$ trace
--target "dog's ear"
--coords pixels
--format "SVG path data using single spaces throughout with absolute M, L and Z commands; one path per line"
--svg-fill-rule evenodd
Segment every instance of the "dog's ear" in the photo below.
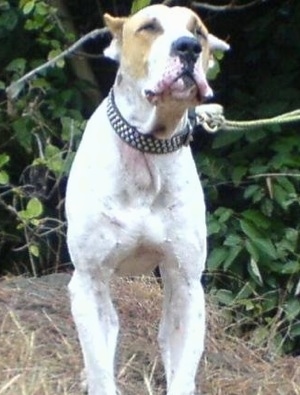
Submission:
M 127 18 L 123 17 L 113 17 L 108 14 L 106 14 L 103 16 L 105 24 L 111 33 L 113 37 L 113 38 L 109 46 L 109 47 L 104 50 L 104 55 L 114 60 L 119 61 L 121 49 L 122 37 L 123 28 L 125 21 L 126 23 Z
M 209 33 L 208 36 L 208 43 L 209 47 L 212 52 L 217 51 L 228 51 L 230 48 L 229 44 L 213 35 Z

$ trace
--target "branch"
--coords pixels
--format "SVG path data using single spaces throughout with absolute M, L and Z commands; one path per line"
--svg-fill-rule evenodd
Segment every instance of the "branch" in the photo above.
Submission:
M 72 45 L 64 51 L 55 57 L 38 67 L 29 72 L 22 77 L 16 81 L 12 83 L 6 88 L 6 92 L 9 99 L 10 100 L 16 99 L 21 91 L 25 83 L 29 81 L 39 73 L 48 68 L 53 66 L 60 60 L 68 56 L 73 53 L 76 49 L 82 45 L 87 41 L 91 39 L 94 39 L 99 36 L 103 36 L 108 33 L 108 28 L 99 28 L 101 29 L 96 29 L 90 32 L 82 37 Z
M 288 173 L 282 172 L 284 173 L 263 173 L 250 176 L 246 177 L 249 179 L 261 178 L 272 177 L 282 177 L 280 176 L 287 177 L 300 177 L 300 173 Z
M 197 9 L 201 9 L 209 11 L 219 12 L 232 11 L 239 11 L 247 9 L 255 6 L 259 4 L 264 3 L 269 0 L 253 0 L 245 4 L 241 5 L 236 4 L 236 0 L 232 0 L 229 4 L 223 6 L 219 5 L 214 5 L 206 3 L 192 2 L 192 7 Z

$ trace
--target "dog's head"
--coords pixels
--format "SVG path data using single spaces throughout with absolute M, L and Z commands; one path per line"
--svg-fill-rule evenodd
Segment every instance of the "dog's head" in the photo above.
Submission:
M 154 5 L 145 8 L 128 18 L 115 18 L 107 14 L 103 17 L 107 26 L 113 35 L 113 39 L 109 47 L 105 51 L 105 55 L 110 57 L 120 62 L 120 73 L 130 76 L 141 91 L 142 95 L 151 103 L 155 104 L 167 97 L 197 104 L 212 96 L 212 91 L 205 76 L 214 50 L 220 50 L 224 51 L 229 48 L 228 44 L 209 33 L 199 17 L 192 11 L 184 7 L 169 7 L 162 5 Z

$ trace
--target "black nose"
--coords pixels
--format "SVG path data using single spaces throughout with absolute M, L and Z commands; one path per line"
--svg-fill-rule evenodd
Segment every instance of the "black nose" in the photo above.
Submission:
M 198 42 L 196 38 L 190 37 L 181 37 L 172 43 L 171 51 L 172 55 L 176 55 L 189 62 L 191 61 L 195 63 L 201 51 L 201 47 L 199 42 Z

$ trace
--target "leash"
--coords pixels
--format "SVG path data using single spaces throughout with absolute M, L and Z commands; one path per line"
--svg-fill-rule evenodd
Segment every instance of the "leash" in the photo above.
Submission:
M 238 121 L 230 120 L 226 119 L 223 113 L 223 107 L 218 104 L 208 104 L 206 105 L 200 105 L 195 108 L 196 116 L 196 124 L 202 126 L 207 132 L 214 133 L 220 130 L 227 131 L 247 131 L 259 128 L 263 126 L 269 126 L 282 124 L 296 122 L 300 122 L 300 109 L 285 113 L 274 117 L 256 120 Z

